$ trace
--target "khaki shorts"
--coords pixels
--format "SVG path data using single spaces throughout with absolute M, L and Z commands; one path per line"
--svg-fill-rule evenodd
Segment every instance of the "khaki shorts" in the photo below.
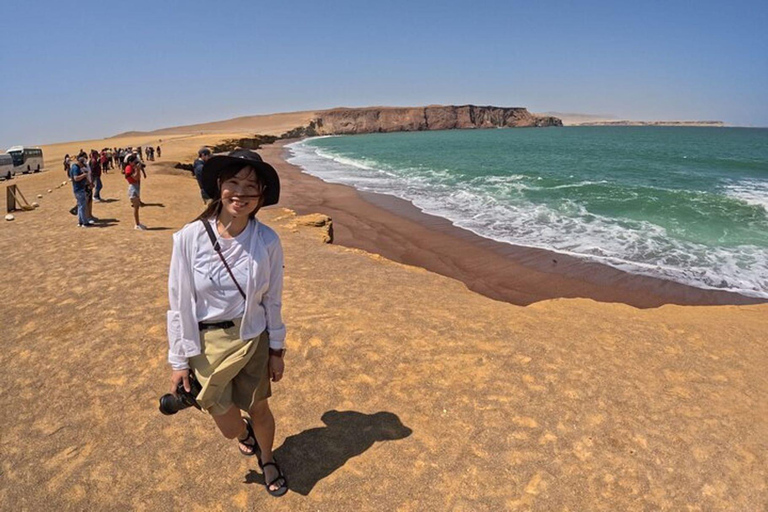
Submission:
M 189 359 L 190 366 L 203 388 L 197 397 L 198 403 L 213 416 L 225 414 L 233 405 L 246 412 L 254 403 L 271 397 L 271 387 L 268 370 L 269 356 L 269 342 L 266 330 L 253 339 L 243 341 L 239 337 L 241 320 L 235 320 L 235 326 L 228 329 L 208 329 L 200 332 L 202 354 Z

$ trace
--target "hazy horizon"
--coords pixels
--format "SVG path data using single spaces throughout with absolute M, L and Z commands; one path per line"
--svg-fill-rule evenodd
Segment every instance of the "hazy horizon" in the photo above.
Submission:
M 545 6 L 516 2 L 486 2 L 468 9 L 464 2 L 394 2 L 366 5 L 348 2 L 278 4 L 219 2 L 215 8 L 197 1 L 158 4 L 139 0 L 130 7 L 92 2 L 13 2 L 0 62 L 7 71 L 0 79 L 1 147 L 103 138 L 127 131 L 144 131 L 255 115 L 345 107 L 450 104 L 521 106 L 538 113 L 554 112 L 609 116 L 629 120 L 717 120 L 739 126 L 768 126 L 768 35 L 764 29 L 768 17 L 768 3 L 755 1 L 720 3 L 647 2 L 642 5 L 619 5 L 607 1 L 579 3 L 551 2 Z

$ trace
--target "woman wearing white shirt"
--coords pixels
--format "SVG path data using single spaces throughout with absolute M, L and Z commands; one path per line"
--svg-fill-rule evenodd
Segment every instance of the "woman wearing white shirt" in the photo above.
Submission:
M 278 234 L 254 218 L 259 208 L 278 203 L 280 186 L 276 171 L 256 153 L 248 150 L 236 150 L 225 156 L 215 156 L 207 161 L 203 170 L 202 183 L 207 194 L 214 199 L 199 218 L 175 233 L 169 277 L 170 308 L 168 314 L 169 362 L 172 366 L 171 387 L 173 394 L 180 382 L 189 390 L 189 370 L 193 370 L 203 388 L 197 397 L 198 403 L 211 414 L 223 435 L 229 439 L 238 438 L 240 452 L 246 455 L 256 455 L 264 473 L 267 491 L 276 497 L 287 493 L 287 481 L 271 454 L 276 423 L 267 402 L 271 392 L 270 379 L 277 383 L 283 376 L 285 328 L 281 316 L 281 300 L 283 281 L 283 254 Z M 246 411 L 250 417 L 242 417 L 241 410 Z

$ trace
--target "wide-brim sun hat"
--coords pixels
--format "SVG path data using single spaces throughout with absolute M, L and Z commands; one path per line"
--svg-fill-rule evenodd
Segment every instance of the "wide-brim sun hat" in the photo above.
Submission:
M 256 152 L 245 149 L 237 149 L 225 155 L 214 155 L 204 164 L 201 177 L 202 187 L 208 196 L 212 198 L 220 198 L 220 193 L 218 181 L 222 171 L 232 167 L 242 168 L 248 166 L 254 169 L 264 187 L 264 201 L 262 206 L 274 205 L 278 203 L 280 192 L 280 184 L 278 175 L 275 169 L 263 160 Z

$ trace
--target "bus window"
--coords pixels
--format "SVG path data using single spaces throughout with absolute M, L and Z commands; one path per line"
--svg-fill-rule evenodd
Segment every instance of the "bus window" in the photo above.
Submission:
M 11 156 L 13 161 L 13 165 L 16 166 L 21 166 L 24 162 L 24 156 L 22 151 L 10 151 L 9 153 Z

